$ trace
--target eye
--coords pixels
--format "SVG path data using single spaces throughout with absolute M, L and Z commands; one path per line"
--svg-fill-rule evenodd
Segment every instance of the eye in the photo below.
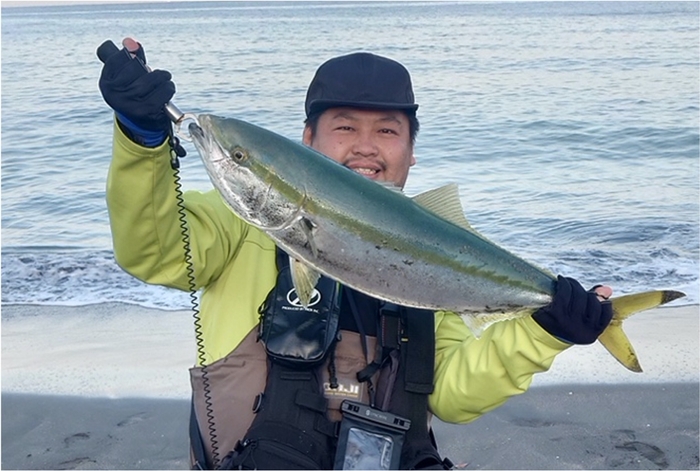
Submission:
M 248 155 L 246 151 L 245 150 L 240 148 L 235 148 L 231 153 L 232 159 L 238 163 L 241 163 L 248 159 Z

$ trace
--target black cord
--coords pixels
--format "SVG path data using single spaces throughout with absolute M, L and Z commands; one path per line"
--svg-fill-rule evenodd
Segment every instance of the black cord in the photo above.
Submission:
M 179 158 L 185 156 L 186 152 L 179 142 L 178 138 L 174 136 L 171 129 L 169 139 L 171 151 L 171 166 L 173 174 L 177 204 L 178 217 L 180 224 L 188 282 L 189 292 L 193 314 L 197 356 L 202 369 L 202 375 L 207 421 L 209 435 L 211 442 L 212 454 L 214 469 L 219 465 L 219 449 L 216 431 L 211 394 L 211 389 L 206 362 L 204 343 L 199 305 L 197 298 L 194 266 L 191 253 L 189 231 L 186 218 L 186 212 L 179 170 Z

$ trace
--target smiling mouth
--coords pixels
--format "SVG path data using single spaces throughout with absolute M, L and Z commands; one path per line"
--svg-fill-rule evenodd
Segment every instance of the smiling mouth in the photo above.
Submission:
M 376 169 L 364 168 L 360 167 L 358 168 L 352 168 L 353 171 L 364 176 L 373 176 L 380 172 Z

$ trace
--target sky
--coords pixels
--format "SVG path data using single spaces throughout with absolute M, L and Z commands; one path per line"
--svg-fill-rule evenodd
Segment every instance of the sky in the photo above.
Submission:
M 143 0 L 87 0 L 81 1 L 71 0 L 56 0 L 34 1 L 3 1 L 1 3 L 2 7 L 32 6 L 57 5 L 95 4 L 100 3 L 148 3 Z M 167 0 L 149 0 L 152 1 L 169 1 Z
M 52 0 L 34 1 L 30 0 L 14 1 L 6 1 L 2 0 L 1 3 L 2 7 L 38 6 L 51 5 L 71 5 L 88 4 L 111 3 L 119 4 L 120 3 L 142 3 L 165 2 L 188 1 L 202 1 L 200 0 Z M 249 1 L 265 1 L 263 0 L 246 0 Z M 356 0 L 359 1 L 367 1 L 365 0 Z
M 2 7 L 34 6 L 55 5 L 70 5 L 89 4 L 112 3 L 118 4 L 123 3 L 144 3 L 186 1 L 201 1 L 199 0 L 52 0 L 34 1 L 30 0 L 14 1 L 3 1 L 1 3 Z M 257 1 L 255 0 L 246 0 L 249 1 Z
M 204 1 L 202 0 L 50 0 L 34 1 L 30 0 L 14 1 L 8 1 L 2 0 L 1 3 L 2 7 L 40 6 L 53 5 L 69 5 L 92 4 L 98 4 L 111 3 L 115 4 L 132 3 L 157 3 L 166 2 L 189 1 Z M 256 0 L 246 0 L 249 1 L 258 1 Z

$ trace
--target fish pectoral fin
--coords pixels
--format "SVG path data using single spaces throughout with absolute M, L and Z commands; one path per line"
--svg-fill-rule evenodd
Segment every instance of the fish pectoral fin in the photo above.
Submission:
M 474 233 L 477 233 L 468 222 L 464 214 L 464 210 L 459 197 L 459 190 L 457 184 L 451 183 L 441 187 L 435 188 L 411 197 L 413 201 L 422 207 L 451 222 L 456 225 Z
M 681 291 L 652 291 L 626 295 L 611 299 L 613 311 L 613 318 L 608 326 L 598 339 L 603 346 L 624 366 L 634 372 L 643 372 L 635 351 L 622 328 L 623 321 L 638 312 L 654 308 L 685 296 Z
M 314 235 L 314 230 L 316 227 L 316 223 L 305 217 L 300 219 L 298 223 L 301 229 L 304 234 L 310 249 L 314 257 L 318 257 L 318 249 L 315 242 Z
M 300 302 L 305 309 L 309 305 L 316 285 L 320 277 L 320 273 L 290 256 L 290 269 L 292 278 L 292 282 Z

